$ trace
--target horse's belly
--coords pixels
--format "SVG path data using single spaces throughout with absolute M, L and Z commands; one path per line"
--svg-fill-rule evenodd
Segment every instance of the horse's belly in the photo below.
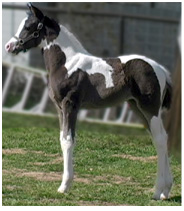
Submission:
M 107 93 L 106 92 L 106 96 L 104 92 L 101 96 L 100 94 L 97 96 L 90 96 L 88 95 L 89 98 L 83 101 L 82 104 L 82 108 L 90 109 L 91 108 L 101 108 L 110 107 L 121 104 L 122 103 L 127 100 L 128 100 L 129 96 L 129 92 L 122 89 L 117 92 L 112 92 L 111 94 Z

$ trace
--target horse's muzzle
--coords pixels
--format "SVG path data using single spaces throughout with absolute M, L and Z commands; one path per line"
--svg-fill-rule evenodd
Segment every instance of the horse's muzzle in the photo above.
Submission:
M 18 42 L 14 37 L 12 38 L 6 43 L 5 48 L 6 52 L 16 54 L 19 52 L 19 48 L 18 50 L 19 46 L 17 46 Z

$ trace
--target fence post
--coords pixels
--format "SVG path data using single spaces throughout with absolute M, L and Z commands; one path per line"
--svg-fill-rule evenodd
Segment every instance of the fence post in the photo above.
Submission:
M 8 74 L 6 78 L 2 92 L 2 104 L 3 106 L 6 99 L 7 94 L 10 86 L 10 83 L 12 79 L 14 71 L 14 65 L 12 65 L 12 66 L 8 68 Z
M 30 75 L 26 75 L 27 81 L 26 87 L 25 88 L 20 102 L 11 108 L 14 110 L 22 110 L 24 107 L 26 103 L 27 99 L 28 98 L 32 83 L 34 76 L 33 74 L 28 74 Z

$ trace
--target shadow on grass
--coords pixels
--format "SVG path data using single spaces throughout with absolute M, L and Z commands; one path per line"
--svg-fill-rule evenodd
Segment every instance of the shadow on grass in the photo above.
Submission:
M 181 195 L 177 195 L 179 196 L 174 196 L 169 198 L 167 201 L 172 202 L 182 203 L 181 202 Z
M 100 123 L 94 123 L 82 121 L 80 121 L 79 123 L 78 121 L 77 128 L 78 130 L 94 132 L 98 132 L 108 134 L 116 134 L 130 136 L 130 135 L 134 135 L 139 136 L 137 135 L 144 136 L 149 136 L 145 128 L 141 128 L 131 127 L 120 125 L 111 125 Z

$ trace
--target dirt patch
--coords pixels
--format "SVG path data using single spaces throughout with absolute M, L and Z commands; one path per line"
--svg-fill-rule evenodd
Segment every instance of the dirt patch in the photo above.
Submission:
M 58 157 L 55 159 L 51 161 L 47 162 L 33 162 L 35 163 L 29 162 L 33 165 L 40 166 L 50 165 L 55 164 L 61 164 L 63 160 L 64 159 L 60 156 L 61 157 Z
M 62 175 L 61 177 L 61 173 L 57 172 L 29 172 L 24 169 L 19 169 L 15 168 L 17 169 L 7 170 L 3 170 L 2 173 L 5 174 L 12 174 L 16 176 L 17 177 L 24 177 L 24 176 L 36 179 L 36 180 L 45 181 L 61 181 Z
M 91 179 L 87 178 L 83 178 L 75 176 L 74 177 L 74 181 L 77 182 L 88 184 L 89 184 L 93 181 Z
M 56 154 L 48 154 L 42 151 L 28 150 L 23 149 L 19 148 L 13 148 L 9 149 L 2 149 L 2 154 L 22 154 L 31 153 L 35 154 L 42 155 L 49 157 L 54 157 L 52 158 L 57 157 L 57 158 L 60 157 L 62 156 L 58 153 Z
M 83 179 L 82 177 L 75 176 L 74 179 L 75 182 L 79 182 L 87 184 L 94 183 L 97 185 L 102 185 L 107 184 L 105 185 L 112 184 L 121 184 L 127 182 L 131 182 L 131 177 L 124 177 L 116 175 L 105 175 L 101 176 L 97 175 L 97 176 L 88 175 L 84 175 Z
M 19 188 L 21 187 L 14 185 L 7 185 L 4 187 L 8 190 L 13 191 L 18 189 Z
M 132 185 L 131 179 L 132 181 L 132 178 L 130 177 L 126 177 L 115 175 L 112 177 L 114 183 L 117 184 L 125 183 L 130 182 L 131 182 Z
M 27 151 L 27 153 L 31 153 L 35 154 L 42 155 L 49 157 L 56 157 L 60 156 L 60 157 L 62 156 L 58 153 L 54 154 L 49 154 L 42 151 L 38 151 L 31 150 Z
M 2 149 L 2 154 L 25 154 L 28 152 L 26 150 L 18 148 L 14 148 L 12 149 Z
M 44 181 L 61 181 L 62 175 L 61 177 L 61 173 L 55 172 L 48 172 L 50 173 L 42 172 L 22 172 L 24 173 L 19 173 L 18 177 L 19 176 L 25 176 L 33 178 L 37 180 Z
M 83 201 L 81 200 L 77 202 L 78 206 L 129 206 L 131 205 L 123 204 L 119 204 L 107 202 L 93 201 Z
M 16 169 L 8 170 L 4 170 L 2 171 L 3 175 L 7 174 L 11 174 L 16 176 L 17 177 L 28 177 L 32 178 L 36 180 L 45 181 L 61 181 L 62 179 L 62 173 L 60 172 L 41 172 L 31 171 L 31 172 L 24 169 L 20 169 L 14 168 Z M 99 176 L 85 175 L 84 177 L 80 177 L 76 175 L 74 177 L 74 182 L 78 182 L 86 184 L 90 184 L 94 183 L 97 185 L 111 184 L 116 184 L 127 183 L 127 182 L 132 184 L 131 177 L 124 177 L 116 175 L 110 176 L 111 175 L 105 176 Z
M 126 154 L 115 154 L 117 155 L 113 155 L 113 157 L 119 157 L 125 159 L 129 159 L 134 161 L 149 162 L 153 162 L 157 160 L 157 156 L 142 157 L 134 156 Z
M 95 176 L 93 179 L 93 181 L 97 181 L 110 182 L 116 184 L 120 184 L 126 182 L 130 182 L 131 178 L 132 177 L 125 177 L 117 175 L 111 175 L 113 176 L 108 175 L 110 176 Z

